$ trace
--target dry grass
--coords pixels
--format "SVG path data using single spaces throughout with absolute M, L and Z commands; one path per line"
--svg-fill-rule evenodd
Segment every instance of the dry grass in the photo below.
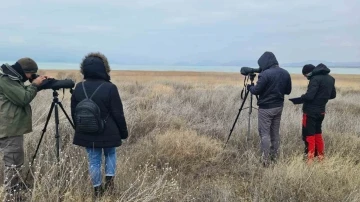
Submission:
M 163 71 L 114 71 L 111 73 L 112 79 L 115 83 L 124 82 L 136 82 L 145 83 L 154 81 L 158 82 L 167 81 L 172 81 L 189 83 L 193 84 L 220 85 L 232 85 L 234 86 L 243 85 L 243 81 L 244 77 L 239 73 L 198 72 L 185 72 Z M 360 85 L 357 84 L 360 82 L 360 75 L 332 75 L 336 78 L 337 86 L 340 86 L 344 88 L 351 88 L 356 90 L 360 90 Z M 64 78 L 68 77 L 79 81 L 82 77 L 79 71 L 75 70 L 69 70 L 61 72 L 54 70 L 41 71 L 41 72 L 57 78 Z M 292 75 L 293 84 L 299 86 L 307 86 L 307 81 L 302 75 L 298 74 Z M 256 83 L 256 77 L 255 80 Z
M 277 164 L 264 170 L 259 162 L 259 140 L 257 130 L 257 111 L 251 115 L 251 135 L 246 138 L 247 110 L 242 112 L 228 146 L 223 150 L 223 146 L 241 103 L 240 94 L 243 77 L 238 74 L 217 73 L 139 72 L 124 71 L 112 73 L 113 82 L 117 84 L 122 98 L 130 136 L 117 151 L 118 155 L 115 194 L 103 196 L 102 201 L 322 201 L 360 201 L 360 157 L 358 153 L 360 146 L 360 122 L 359 118 L 360 108 L 359 102 L 360 96 L 359 82 L 360 76 L 350 76 L 336 75 L 338 92 L 338 97 L 329 103 L 327 115 L 324 122 L 324 136 L 326 147 L 326 160 L 322 163 L 316 163 L 312 166 L 308 166 L 302 161 L 303 143 L 301 139 L 301 108 L 286 101 L 281 126 L 281 159 Z M 54 120 L 51 120 L 38 157 L 32 171 L 34 186 L 28 196 L 30 201 L 91 201 L 92 189 L 88 174 L 86 153 L 83 148 L 72 145 L 73 131 L 61 112 L 60 132 L 62 144 L 61 162 L 56 164 L 55 153 Z M 25 136 L 26 160 L 30 161 L 41 133 L 52 98 L 51 91 L 44 91 L 39 94 L 33 103 L 34 125 L 34 132 Z M 302 76 L 292 75 L 294 86 L 291 97 L 300 96 L 305 90 L 306 80 Z M 58 78 L 70 77 L 80 82 L 81 76 L 72 71 L 62 72 L 49 71 L 45 73 Z M 63 104 L 69 113 L 69 100 L 66 94 Z M 28 169 L 27 163 L 24 172 Z

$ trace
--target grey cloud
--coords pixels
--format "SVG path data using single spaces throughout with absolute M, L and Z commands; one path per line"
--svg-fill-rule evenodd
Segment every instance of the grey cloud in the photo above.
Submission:
M 285 61 L 316 59 L 356 60 L 359 58 L 360 34 L 360 0 L 291 0 L 208 0 L 204 1 L 188 0 L 88 0 L 38 0 L 36 5 L 31 1 L 12 0 L 2 2 L 2 6 L 7 7 L 0 14 L 0 25 L 0 45 L 13 47 L 28 46 L 39 44 L 50 49 L 58 47 L 72 51 L 81 51 L 99 47 L 103 50 L 139 55 L 170 60 L 190 60 L 215 58 L 222 61 L 238 59 L 239 56 L 244 59 L 255 58 L 265 50 L 272 50 Z

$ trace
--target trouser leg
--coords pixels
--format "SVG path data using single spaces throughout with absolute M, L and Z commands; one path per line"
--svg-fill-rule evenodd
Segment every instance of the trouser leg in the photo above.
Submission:
M 268 109 L 259 109 L 258 116 L 258 128 L 261 141 L 261 150 L 262 162 L 265 166 L 268 165 L 269 161 L 269 157 L 271 141 L 270 135 L 271 117 L 269 113 Z
M 2 149 L 4 154 L 3 159 L 5 165 L 4 176 L 4 184 L 6 189 L 8 190 L 12 190 L 17 188 L 21 182 L 21 175 L 20 177 L 21 168 L 23 165 L 24 161 L 23 136 L 16 136 L 14 137 L 10 137 L 2 139 L 1 142 Z
M 319 160 L 323 160 L 324 158 L 324 142 L 322 136 L 322 134 L 316 134 L 315 137 L 315 142 L 317 154 Z
M 312 136 L 308 136 L 306 137 L 307 151 L 307 160 L 309 164 L 312 163 L 313 159 L 314 159 L 315 151 L 315 137 L 313 134 Z
M 24 152 L 23 145 L 24 139 L 23 135 L 20 136 L 8 137 L 0 139 L 0 146 L 3 153 L 3 161 L 5 165 L 4 174 L 4 186 L 6 193 L 6 198 L 11 200 L 16 199 L 20 196 L 21 187 L 22 181 L 21 175 L 22 167 L 24 163 Z
M 324 119 L 325 115 L 325 113 L 321 113 L 323 114 L 320 114 L 316 122 L 315 141 L 315 146 L 318 156 L 318 158 L 320 161 L 323 160 L 324 156 L 324 150 L 325 148 L 323 139 L 322 134 L 322 123 Z
M 309 115 L 304 113 L 303 115 L 302 126 L 302 132 L 303 140 L 305 144 L 305 149 L 304 154 L 306 159 L 309 164 L 313 161 L 315 154 L 315 133 L 316 119 L 317 118 L 312 115 Z
M 89 166 L 89 170 L 93 186 L 96 187 L 100 186 L 102 183 L 101 167 L 102 159 L 102 148 L 86 148 L 88 154 Z
M 112 148 L 104 148 L 105 162 L 105 170 L 106 176 L 113 176 L 115 175 L 116 167 L 116 148 L 114 147 Z
M 104 148 L 105 160 L 105 168 L 106 176 L 105 189 L 111 191 L 113 190 L 114 186 L 114 178 L 116 170 L 116 148 L 114 147 L 112 148 Z
M 282 109 L 284 108 L 280 107 L 282 108 L 275 108 L 273 111 L 273 115 L 272 122 L 270 130 L 271 130 L 270 133 L 271 142 L 270 153 L 271 160 L 276 161 L 279 155 L 280 139 L 280 133 L 279 135 L 282 112 Z

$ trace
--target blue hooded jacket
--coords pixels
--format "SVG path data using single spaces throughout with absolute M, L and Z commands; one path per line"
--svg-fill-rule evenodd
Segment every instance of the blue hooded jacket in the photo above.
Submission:
M 266 52 L 259 58 L 258 63 L 261 71 L 258 77 L 258 80 L 255 86 L 250 87 L 250 92 L 255 95 L 259 95 L 258 104 L 259 108 L 267 109 L 279 107 L 282 107 L 284 102 L 284 94 L 290 95 L 292 88 L 292 84 L 290 75 L 287 71 L 283 69 L 278 66 L 279 64 L 275 56 L 272 52 Z

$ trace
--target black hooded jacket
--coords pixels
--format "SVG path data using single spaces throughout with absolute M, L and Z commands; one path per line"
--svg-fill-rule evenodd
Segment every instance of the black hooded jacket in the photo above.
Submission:
M 336 97 L 335 80 L 332 76 L 329 75 L 330 69 L 323 64 L 319 64 L 310 74 L 307 78 L 310 80 L 306 94 L 302 95 L 301 97 L 303 101 L 303 112 L 307 114 L 314 114 L 325 113 L 326 105 L 329 99 L 333 99 Z
M 287 71 L 283 69 L 278 66 L 278 62 L 275 56 L 272 52 L 266 52 L 259 58 L 258 62 L 260 69 L 261 73 L 259 75 L 256 85 L 250 88 L 250 92 L 255 95 L 259 95 L 258 104 L 259 108 L 267 109 L 279 107 L 282 107 L 284 102 L 284 94 L 290 95 L 292 88 L 292 84 L 290 75 Z
M 92 99 L 100 108 L 102 118 L 105 119 L 109 115 L 106 121 L 105 129 L 103 133 L 96 136 L 84 134 L 76 133 L 75 134 L 73 143 L 78 146 L 103 148 L 110 147 L 119 147 L 122 143 L 122 139 L 126 139 L 128 135 L 127 127 L 124 115 L 122 102 L 116 85 L 112 84 L 110 81 L 110 77 L 108 74 L 110 66 L 109 68 L 107 61 L 104 55 L 91 54 L 84 58 L 81 66 L 81 70 L 84 76 L 86 91 L 89 97 L 91 96 L 98 86 L 102 83 L 105 83 L 97 92 Z M 78 83 L 73 92 L 71 99 L 71 112 L 74 121 L 74 113 L 77 104 L 85 98 L 85 95 L 81 83 Z

